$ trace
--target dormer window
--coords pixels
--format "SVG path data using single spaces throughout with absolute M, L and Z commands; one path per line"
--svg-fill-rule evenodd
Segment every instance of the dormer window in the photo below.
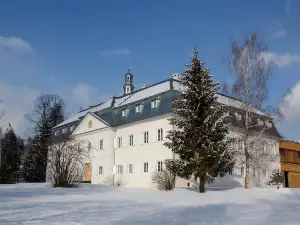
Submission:
M 263 121 L 261 119 L 257 119 L 257 121 L 258 125 L 262 126 L 263 125 Z
M 140 105 L 136 105 L 135 111 L 137 112 L 135 113 L 141 113 L 143 109 L 143 104 L 138 104 Z
M 272 123 L 268 121 L 267 123 L 266 121 L 266 125 L 269 129 L 270 128 L 272 127 Z
M 152 100 L 151 103 L 151 108 L 157 108 L 159 104 L 159 99 L 154 99 L 156 100 Z
M 136 108 L 136 113 L 140 113 L 141 111 L 141 105 L 137 105 Z
M 239 122 L 241 119 L 241 115 L 239 113 L 235 113 L 236 118 Z
M 130 110 L 126 109 L 123 109 L 122 112 L 122 117 L 126 117 L 128 115 L 128 111 Z
M 70 128 L 71 133 L 74 129 L 74 125 L 70 127 Z
M 66 133 L 68 128 L 63 128 L 62 131 L 62 133 Z

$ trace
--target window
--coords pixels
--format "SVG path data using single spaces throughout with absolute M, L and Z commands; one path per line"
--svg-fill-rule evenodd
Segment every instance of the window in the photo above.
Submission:
M 263 153 L 266 153 L 267 147 L 267 145 L 265 144 L 263 144 Z
M 273 127 L 272 126 L 272 123 L 270 122 L 266 122 L 266 126 L 269 128 Z
M 257 119 L 258 125 L 261 125 L 259 126 L 263 125 L 263 121 L 261 119 Z
M 191 187 L 191 183 L 189 182 L 187 182 L 187 187 Z
M 102 139 L 100 140 L 99 141 L 99 150 L 103 150 L 103 139 Z
M 58 136 L 59 135 L 59 131 L 57 129 L 54 133 L 55 136 Z
M 133 139 L 133 135 L 129 135 L 129 146 L 133 146 L 134 144 Z
M 162 161 L 158 161 L 157 164 L 157 171 L 162 171 L 163 169 L 163 162 Z
M 133 173 L 133 164 L 128 164 L 127 167 L 127 172 L 129 173 Z
M 126 117 L 128 115 L 128 111 L 130 110 L 126 109 L 123 109 L 122 112 L 122 117 Z
M 70 129 L 71 133 L 74 129 L 74 126 L 71 126 Z
M 227 111 L 225 112 L 224 113 L 224 117 L 229 117 L 229 112 Z
M 163 129 L 158 129 L 157 132 L 157 141 L 162 141 L 163 139 Z
M 233 172 L 231 168 L 228 173 L 229 175 L 233 175 Z
M 153 100 L 151 102 L 151 108 L 157 108 L 158 106 L 159 100 L 157 99 Z
M 241 167 L 240 173 L 240 177 L 241 175 L 243 178 L 244 174 L 244 167 Z
M 143 166 L 143 170 L 146 174 L 148 171 L 148 162 L 145 162 Z
M 98 166 L 98 175 L 102 175 L 103 173 L 103 167 L 102 166 Z
M 67 132 L 67 128 L 63 128 L 62 131 L 62 133 L 66 133 Z
M 149 135 L 148 131 L 146 132 L 144 132 L 143 135 L 143 142 L 144 144 L 149 143 Z
M 88 151 L 91 151 L 91 142 L 88 142 Z
M 238 121 L 239 120 L 240 122 L 241 118 L 241 115 L 239 113 L 235 113 L 235 115 Z
M 276 145 L 273 145 L 272 148 L 273 156 L 276 156 Z
M 137 105 L 136 108 L 136 113 L 140 113 L 141 111 L 141 105 Z
M 122 146 L 122 137 L 118 137 L 118 147 L 121 148 Z
M 267 172 L 264 168 L 263 171 L 263 177 L 267 177 Z
M 123 174 L 123 165 L 117 165 L 117 174 Z
M 253 172 L 253 177 L 257 176 L 256 175 L 256 169 L 254 167 Z

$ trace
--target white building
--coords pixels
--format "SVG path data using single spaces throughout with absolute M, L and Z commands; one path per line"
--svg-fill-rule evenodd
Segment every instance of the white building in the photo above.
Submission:
M 143 187 L 148 187 L 153 185 L 151 178 L 153 172 L 164 168 L 164 160 L 172 158 L 173 154 L 170 149 L 163 145 L 167 132 L 173 128 L 169 123 L 168 119 L 173 116 L 171 112 L 173 101 L 179 97 L 180 85 L 178 81 L 178 75 L 174 75 L 169 79 L 150 86 L 143 85 L 140 89 L 134 91 L 133 76 L 129 71 L 125 74 L 124 95 L 117 97 L 112 97 L 105 102 L 81 111 L 68 119 L 54 128 L 54 136 L 60 138 L 71 134 L 77 138 L 89 141 L 92 152 L 91 161 L 87 164 L 87 168 L 91 169 L 85 179 L 90 180 L 92 184 L 110 184 L 126 186 Z M 240 105 L 240 101 L 234 99 L 223 95 L 218 95 L 218 101 L 230 107 L 229 115 L 232 121 L 232 125 L 230 135 L 236 135 L 239 131 L 239 121 L 241 117 L 239 110 L 236 106 Z M 211 186 L 224 187 L 239 187 L 243 186 L 244 167 L 235 167 L 234 171 L 227 176 L 216 180 Z M 265 138 L 272 144 L 273 151 L 279 149 L 279 138 L 281 137 L 272 123 Z M 181 179 L 177 179 L 176 186 L 184 187 L 189 186 L 192 182 Z M 263 178 L 263 182 L 251 181 L 251 186 L 257 186 L 265 183 Z M 274 167 L 280 167 L 279 160 L 270 170 Z M 271 171 L 264 171 L 265 178 Z M 262 115 L 261 111 L 256 114 Z

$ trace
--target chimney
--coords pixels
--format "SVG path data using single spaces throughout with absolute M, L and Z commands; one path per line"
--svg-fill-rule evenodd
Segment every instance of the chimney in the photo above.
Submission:
M 109 98 L 110 100 L 113 99 L 114 96 L 110 96 Z
M 180 74 L 176 73 L 172 73 L 171 76 L 172 79 L 180 79 Z
M 147 84 L 142 84 L 141 88 L 146 88 L 147 86 Z

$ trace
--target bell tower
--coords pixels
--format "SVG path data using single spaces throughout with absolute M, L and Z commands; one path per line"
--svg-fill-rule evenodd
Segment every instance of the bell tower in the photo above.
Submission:
M 128 69 L 128 71 L 125 75 L 125 83 L 123 87 L 124 89 L 124 95 L 129 94 L 134 91 L 133 79 L 133 75 L 130 71 L 130 69 Z

